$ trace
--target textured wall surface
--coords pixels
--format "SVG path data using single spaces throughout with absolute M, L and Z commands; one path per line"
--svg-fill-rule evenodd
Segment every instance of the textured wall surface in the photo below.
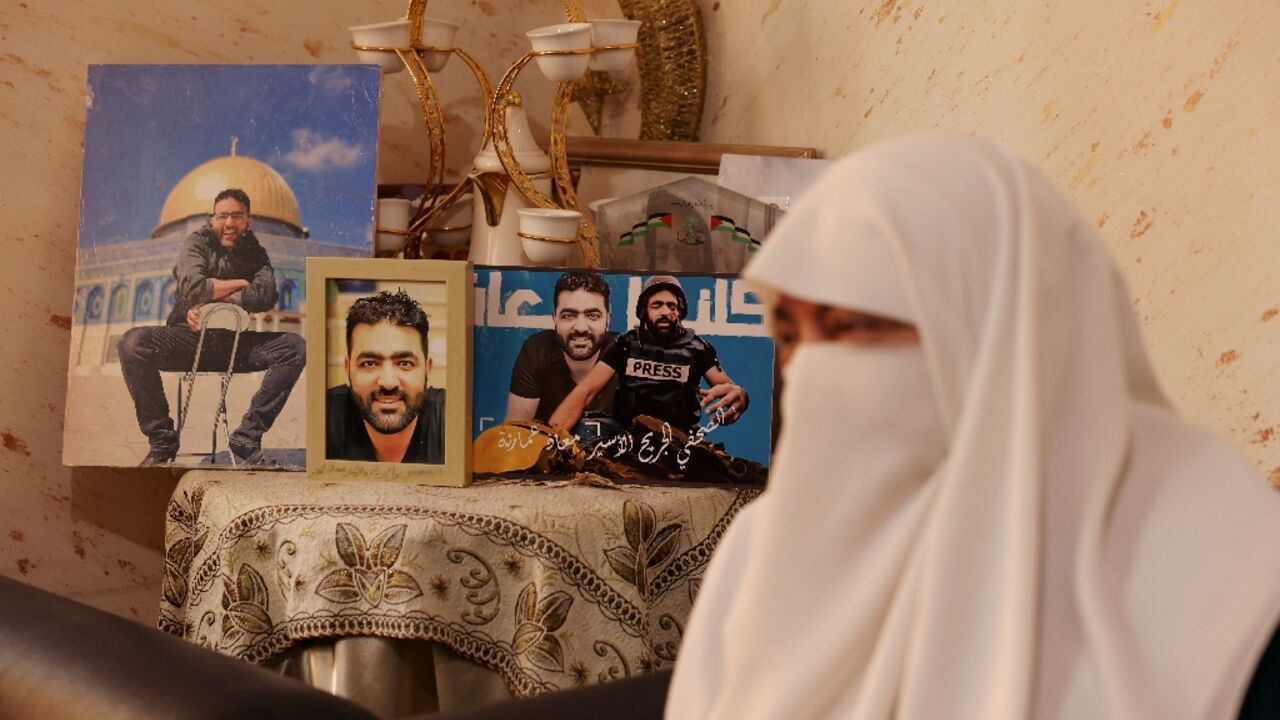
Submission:
M 1280 484 L 1280 255 L 1280 143 L 1275 122 L 1280 113 L 1280 5 L 1271 0 L 1200 4 L 1178 0 L 1025 4 L 896 0 L 702 0 L 711 67 L 703 140 L 813 146 L 829 158 L 904 132 L 982 133 L 1004 140 L 1048 171 L 1096 223 L 1128 279 L 1160 379 L 1174 402 L 1191 418 L 1228 438 L 1271 480 Z M 5 258 L 0 265 L 0 321 L 8 336 L 0 351 L 0 572 L 150 623 L 158 603 L 164 503 L 175 482 L 166 472 L 67 470 L 59 464 L 84 115 L 86 63 L 352 62 L 346 26 L 398 17 L 407 3 L 389 0 L 284 2 L 218 0 L 200 4 L 131 0 L 96 5 L 69 0 L 9 1 L 0 6 L 0 142 L 7 164 L 0 176 Z M 523 48 L 522 30 L 560 20 L 559 3 L 512 0 L 433 0 L 429 13 L 467 23 L 458 37 L 494 75 Z M 426 157 L 410 84 L 402 74 L 390 77 L 385 97 L 380 178 L 387 183 L 419 178 Z M 468 165 L 479 106 L 462 65 L 452 65 L 441 78 L 451 136 L 468 148 L 449 155 L 451 169 Z M 623 98 L 606 101 L 606 134 L 627 135 L 636 129 L 634 85 Z M 546 125 L 546 82 L 521 80 L 535 130 Z M 608 0 L 591 0 L 587 6 L 618 16 Z
M 1158 376 L 1174 404 L 1189 418 L 1231 440 L 1273 483 L 1280 484 L 1280 372 L 1280 172 L 1280 97 L 1266 89 L 1280 85 L 1280 4 L 1267 0 L 1221 4 L 1175 0 L 1057 3 L 783 0 L 739 0 L 705 3 L 712 70 L 703 140 L 817 146 L 829 158 L 905 132 L 986 134 L 1008 143 L 1054 178 L 1097 225 L 1129 283 Z

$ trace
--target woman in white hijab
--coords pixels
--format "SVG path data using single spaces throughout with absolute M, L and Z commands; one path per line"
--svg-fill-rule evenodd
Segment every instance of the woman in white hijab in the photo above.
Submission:
M 832 168 L 779 225 L 744 275 L 772 296 L 784 378 L 783 425 L 767 491 L 734 522 L 709 569 L 680 651 L 666 707 L 672 720 L 851 718 L 859 720 L 961 718 L 1233 718 L 1280 611 L 1280 499 L 1228 446 L 1178 419 L 1161 393 L 1146 360 L 1125 287 L 1092 227 L 1043 176 L 993 141 L 956 138 L 907 138 L 859 152 Z
M 993 141 L 956 138 L 906 138 L 861 151 L 832 167 L 780 224 L 745 273 L 771 301 L 779 357 L 783 364 L 782 429 L 766 492 L 735 519 L 711 562 L 682 643 L 665 705 L 669 720 L 852 720 L 1211 719 L 1235 717 L 1252 675 L 1242 717 L 1280 717 L 1280 641 L 1258 660 L 1280 614 L 1280 499 L 1228 446 L 1178 419 L 1159 390 L 1145 356 L 1124 285 L 1091 226 L 1044 177 Z M 667 677 L 658 674 L 491 707 L 466 718 L 651 718 L 659 714 Z

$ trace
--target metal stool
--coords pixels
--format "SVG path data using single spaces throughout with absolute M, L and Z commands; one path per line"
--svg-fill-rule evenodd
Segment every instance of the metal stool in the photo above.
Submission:
M 230 448 L 230 438 L 226 399 L 229 386 L 233 374 L 240 335 L 250 324 L 250 314 L 240 306 L 228 303 L 212 303 L 204 306 L 201 311 L 199 337 L 192 368 L 182 376 L 179 383 L 177 397 L 177 434 L 180 438 L 189 412 L 196 375 L 218 374 L 221 380 L 220 394 L 212 431 L 211 449 L 209 453 L 184 453 L 188 456 L 206 455 L 216 463 L 217 445 L 217 431 L 221 425 L 227 445 L 230 461 L 233 467 L 238 464 L 236 455 Z M 199 371 L 200 362 L 206 335 L 209 329 L 225 329 L 233 332 L 233 341 L 226 371 Z

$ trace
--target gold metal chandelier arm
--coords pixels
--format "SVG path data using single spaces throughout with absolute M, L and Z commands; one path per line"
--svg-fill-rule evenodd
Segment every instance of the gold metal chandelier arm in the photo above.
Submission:
M 576 210 L 582 214 L 578 235 L 581 244 L 584 262 L 589 267 L 599 267 L 600 263 L 598 243 L 598 232 L 588 210 L 582 207 L 574 189 L 568 163 L 566 140 L 568 120 L 568 111 L 573 89 L 573 83 L 559 83 L 553 104 L 550 148 L 551 168 L 555 189 L 563 207 Z
M 590 267 L 599 267 L 598 233 L 587 213 L 579 206 L 568 169 L 565 137 L 567 125 L 569 99 L 572 93 L 572 83 L 558 83 L 552 113 L 552 135 L 550 144 L 551 170 L 557 194 L 564 200 L 564 206 L 581 212 L 583 218 L 579 225 L 578 240 L 581 244 L 585 264 Z M 540 191 L 520 166 L 510 145 L 505 120 L 506 110 L 510 103 L 511 91 L 520 72 L 536 54 L 528 51 L 504 75 L 495 93 L 492 113 L 495 150 L 506 172 L 518 190 L 535 206 L 545 208 L 559 208 L 563 206 Z
M 417 257 L 421 250 L 420 246 L 425 226 L 425 218 L 439 203 L 443 183 L 445 156 L 445 133 L 443 117 L 434 85 L 419 53 L 413 50 L 396 49 L 396 54 L 407 69 L 414 84 L 428 132 L 430 163 L 427 185 L 424 189 L 423 199 L 409 226 L 414 230 L 408 238 L 404 249 L 406 257 Z
M 522 195 L 534 206 L 551 209 L 563 206 L 582 212 L 577 239 L 582 245 L 584 262 L 591 267 L 599 267 L 598 231 L 589 216 L 579 205 L 568 166 L 566 147 L 568 107 L 572 93 L 572 83 L 558 83 L 553 104 L 550 150 L 554 194 L 560 203 L 540 191 L 520 166 L 511 146 L 506 123 L 506 112 L 512 102 L 512 91 L 519 74 L 535 54 L 526 52 L 503 76 L 495 91 L 485 71 L 474 58 L 460 48 L 449 48 L 470 68 L 488 103 L 481 140 L 482 148 L 491 138 L 497 155 L 508 177 Z M 394 49 L 397 55 L 408 71 L 416 89 L 428 132 L 430 155 L 429 180 L 419 207 L 410 223 L 403 249 L 405 257 L 420 257 L 427 239 L 427 227 L 456 201 L 468 184 L 463 182 L 444 194 L 445 131 L 442 112 L 432 79 L 423 61 L 421 39 L 427 0 L 410 0 L 406 13 L 410 26 L 410 49 Z M 587 22 L 582 0 L 562 0 L 568 23 Z
M 424 238 L 429 235 L 428 230 L 429 225 L 446 212 L 468 189 L 469 183 L 465 180 L 457 184 L 445 195 L 424 211 L 420 208 L 408 226 L 409 235 Z
M 453 47 L 452 52 L 460 58 L 471 70 L 481 90 L 483 100 L 487 103 L 494 97 L 492 82 L 483 68 L 470 54 L 458 47 Z M 484 112 L 483 129 L 479 147 L 484 147 L 492 137 L 494 121 L 492 112 Z
M 586 22 L 587 18 L 581 0 L 561 0 L 566 14 L 567 22 L 573 23 Z
M 397 54 L 408 69 L 415 87 L 428 131 L 430 158 L 429 183 L 427 191 L 432 198 L 443 182 L 444 169 L 445 135 L 443 118 L 434 84 L 419 54 L 414 51 L 396 50 Z
M 501 80 L 493 98 L 491 114 L 493 127 L 494 148 L 505 171 L 520 192 L 534 206 L 551 209 L 559 207 L 552 199 L 540 191 L 520 166 L 511 147 L 506 124 L 506 111 L 511 103 L 511 91 L 520 72 L 535 55 L 531 52 L 527 52 L 508 69 Z
M 566 146 L 566 138 L 568 115 L 568 107 L 572 91 L 572 83 L 558 83 L 552 106 L 550 147 L 551 169 L 555 189 L 559 196 L 569 207 L 577 209 L 577 202 L 568 168 Z
M 421 40 L 422 26 L 422 19 L 425 13 L 427 0 L 411 0 L 406 12 L 406 17 L 410 22 L 410 43 L 411 47 L 419 45 Z

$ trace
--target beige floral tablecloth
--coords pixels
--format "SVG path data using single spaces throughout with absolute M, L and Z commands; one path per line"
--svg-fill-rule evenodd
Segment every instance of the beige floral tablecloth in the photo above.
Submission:
M 460 489 L 368 482 L 317 482 L 297 473 L 190 472 L 181 479 L 167 510 L 165 571 L 159 624 L 161 629 L 229 655 L 260 664 L 304 639 L 355 636 L 422 639 L 440 643 L 499 674 L 517 698 L 651 671 L 672 663 L 705 566 L 733 516 L 760 492 L 748 489 L 625 486 L 609 488 L 542 482 L 490 481 Z

